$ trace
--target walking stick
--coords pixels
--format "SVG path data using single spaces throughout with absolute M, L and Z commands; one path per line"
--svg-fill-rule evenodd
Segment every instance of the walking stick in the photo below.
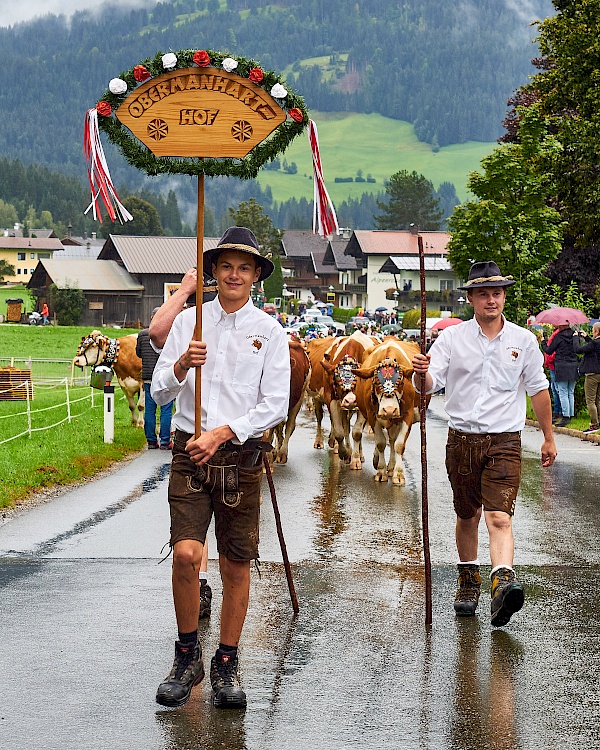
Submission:
M 422 521 L 425 576 L 425 598 L 426 602 L 425 625 L 430 627 L 432 623 L 432 600 L 431 567 L 428 520 L 427 462 L 426 423 L 426 376 L 424 372 L 420 376 L 420 418 L 422 489 Z M 420 274 L 421 319 L 420 324 L 420 345 L 422 354 L 426 354 L 426 340 L 425 336 L 427 307 L 426 305 L 425 269 L 423 239 L 419 233 L 417 238 L 419 254 Z
M 196 298 L 196 313 L 194 333 L 194 340 L 202 341 L 202 312 L 204 281 L 203 264 L 203 255 L 204 247 L 203 243 L 204 231 L 204 174 L 199 174 L 198 179 L 197 229 L 196 267 L 197 271 Z M 195 436 L 196 440 L 201 434 L 201 367 L 195 367 Z
M 275 489 L 269 464 L 266 454 L 263 451 L 263 461 L 270 490 L 271 497 L 275 518 L 278 537 L 282 554 L 288 587 L 292 603 L 294 613 L 298 614 L 299 610 L 299 606 L 297 598 L 290 565 L 283 533 L 279 511 L 276 498 Z

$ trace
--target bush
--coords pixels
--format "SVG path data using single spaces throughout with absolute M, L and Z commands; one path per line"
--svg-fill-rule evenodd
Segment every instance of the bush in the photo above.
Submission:
M 52 284 L 49 289 L 50 307 L 56 314 L 58 325 L 65 326 L 77 325 L 85 309 L 85 299 L 83 293 L 79 288 L 69 286 L 68 283 L 65 287 L 59 289 L 56 284 Z
M 404 313 L 402 320 L 402 324 L 403 328 L 417 328 L 421 313 L 420 309 L 411 309 Z
M 357 315 L 359 308 L 352 308 L 350 309 L 338 307 L 334 307 L 332 313 L 332 317 L 336 322 L 345 323 L 352 317 Z

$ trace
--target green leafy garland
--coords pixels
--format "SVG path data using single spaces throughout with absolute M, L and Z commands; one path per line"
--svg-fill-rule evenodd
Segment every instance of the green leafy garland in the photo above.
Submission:
M 99 127 L 122 152 L 128 163 L 152 176 L 163 174 L 177 174 L 217 176 L 232 176 L 244 179 L 254 178 L 265 163 L 271 161 L 284 152 L 294 138 L 303 132 L 308 124 L 308 113 L 303 98 L 294 92 L 286 84 L 287 96 L 284 102 L 277 100 L 281 107 L 288 112 L 294 108 L 302 112 L 302 122 L 287 119 L 263 142 L 257 146 L 245 158 L 201 159 L 166 157 L 157 157 L 143 144 L 132 136 L 129 130 L 114 116 L 98 116 Z M 114 111 L 139 84 L 134 75 L 134 67 L 118 76 L 127 84 L 127 91 L 118 96 L 107 90 L 100 100 L 108 103 Z M 164 53 L 158 52 L 153 59 L 148 58 L 141 62 L 153 78 L 166 72 L 162 60 Z M 242 77 L 248 77 L 251 70 L 261 66 L 256 61 L 235 56 L 238 65 L 234 73 Z M 193 57 L 196 51 L 188 49 L 175 52 L 177 63 L 174 69 L 194 67 Z M 276 84 L 284 85 L 284 80 L 272 71 L 263 71 L 263 80 L 259 83 L 253 82 L 268 91 Z M 221 68 L 224 59 L 231 55 L 211 50 L 206 50 L 210 58 L 210 68 Z M 199 71 L 206 68 L 197 67 Z

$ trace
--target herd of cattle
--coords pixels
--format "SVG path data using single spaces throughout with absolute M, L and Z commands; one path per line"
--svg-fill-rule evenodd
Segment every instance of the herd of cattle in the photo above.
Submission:
M 317 426 L 314 448 L 324 448 L 322 421 L 325 406 L 329 413 L 331 427 L 328 444 L 351 469 L 361 470 L 364 459 L 362 452 L 362 436 L 366 423 L 373 432 L 375 445 L 373 464 L 376 471 L 375 481 L 387 482 L 390 477 L 393 485 L 405 485 L 402 458 L 412 424 L 418 417 L 419 397 L 412 385 L 412 358 L 419 350 L 418 344 L 401 341 L 391 335 L 382 341 L 356 330 L 351 336 L 314 339 L 305 344 L 294 339 L 289 340 L 291 374 L 288 418 L 265 437 L 274 444 L 272 460 L 278 463 L 287 463 L 289 441 L 295 427 L 297 416 L 305 398 L 312 399 Z M 144 394 L 141 375 L 141 361 L 135 353 L 137 334 L 118 338 L 118 345 L 99 331 L 93 331 L 83 338 L 72 364 L 79 367 L 110 364 L 127 399 L 134 426 L 143 426 Z M 385 460 L 385 448 L 389 446 L 389 458 Z M 356 417 L 351 430 L 351 419 L 355 413 Z

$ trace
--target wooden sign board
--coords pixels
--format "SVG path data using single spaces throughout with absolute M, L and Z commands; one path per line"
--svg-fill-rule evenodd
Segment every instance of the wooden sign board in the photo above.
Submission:
M 174 70 L 147 81 L 130 94 L 116 111 L 117 118 L 158 157 L 170 157 L 243 158 L 274 131 L 286 118 L 286 113 L 266 91 L 248 79 L 220 69 L 192 67 Z

